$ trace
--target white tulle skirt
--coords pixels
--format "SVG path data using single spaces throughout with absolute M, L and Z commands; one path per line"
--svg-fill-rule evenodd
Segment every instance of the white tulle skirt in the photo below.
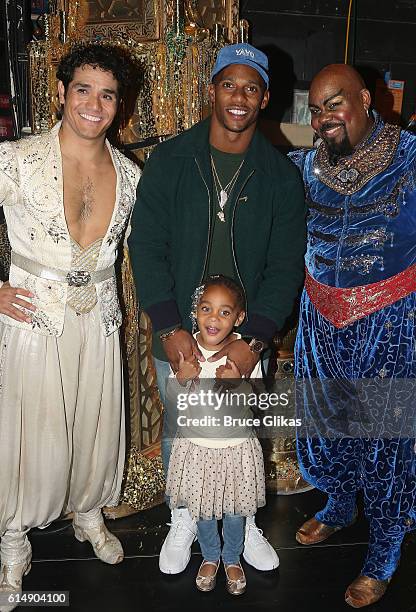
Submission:
M 265 505 L 265 481 L 263 456 L 260 444 L 256 437 L 250 437 L 240 444 L 224 448 L 209 448 L 195 444 L 187 439 L 178 437 L 174 440 L 169 465 L 166 493 L 169 497 L 171 508 L 186 506 L 194 520 L 203 519 L 208 520 L 212 518 L 221 519 L 224 514 L 251 516 L 256 513 L 257 508 Z

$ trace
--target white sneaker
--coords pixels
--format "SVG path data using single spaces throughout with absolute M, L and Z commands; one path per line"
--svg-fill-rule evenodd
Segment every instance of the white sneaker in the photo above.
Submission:
M 263 531 L 256 526 L 253 516 L 246 519 L 245 534 L 245 538 L 243 556 L 244 560 L 258 570 L 265 571 L 269 571 L 275 569 L 279 566 L 279 559 L 277 553 L 267 540 L 263 535 Z
M 169 532 L 162 546 L 159 557 L 159 567 L 161 571 L 166 574 L 176 574 L 184 571 L 191 557 L 191 547 L 196 538 L 196 532 L 197 530 L 196 523 L 191 517 L 187 508 L 172 509 L 170 528 Z

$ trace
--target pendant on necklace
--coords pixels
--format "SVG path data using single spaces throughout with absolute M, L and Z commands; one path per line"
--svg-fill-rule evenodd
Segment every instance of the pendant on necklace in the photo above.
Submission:
M 220 201 L 219 203 L 222 210 L 226 204 L 228 199 L 228 195 L 226 191 L 225 190 L 221 190 L 220 193 Z
M 220 220 L 220 221 L 225 222 L 225 216 L 223 211 L 221 211 L 217 213 L 217 215 Z

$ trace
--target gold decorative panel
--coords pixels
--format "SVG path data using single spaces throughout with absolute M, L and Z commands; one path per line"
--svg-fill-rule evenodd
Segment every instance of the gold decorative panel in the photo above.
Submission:
M 50 128 L 56 120 L 56 67 L 63 54 L 78 40 L 95 40 L 99 44 L 114 44 L 127 51 L 143 73 L 143 83 L 133 109 L 126 110 L 119 136 L 126 145 L 153 138 L 148 148 L 141 149 L 137 156 L 144 160 L 155 140 L 176 134 L 190 127 L 206 115 L 210 107 L 207 87 L 213 63 L 220 47 L 227 42 L 238 42 L 239 30 L 239 0 L 60 0 L 59 4 L 50 2 L 50 11 L 43 19 L 45 40 L 32 42 L 29 48 L 32 121 L 33 133 L 41 133 Z M 159 444 L 163 417 L 151 352 L 151 328 L 149 319 L 138 309 L 128 254 L 126 251 L 122 267 L 123 304 L 125 309 L 123 332 L 124 355 L 126 360 L 127 408 L 129 412 L 129 445 L 122 496 L 123 504 L 111 512 L 111 518 L 157 503 L 164 489 L 163 471 L 159 454 Z M 128 110 L 134 110 L 129 121 Z M 0 250 L 3 245 L 0 232 Z
M 135 40 L 156 40 L 160 38 L 161 32 L 161 0 L 86 0 L 87 8 L 87 16 L 85 30 L 87 37 L 92 39 L 101 38 L 106 39 L 118 36 L 127 36 Z
M 184 5 L 186 21 L 192 25 L 196 25 L 198 29 L 214 32 L 216 24 L 221 25 L 224 29 L 225 37 L 228 42 L 233 43 L 238 42 L 239 32 L 239 0 L 185 0 Z M 168 0 L 171 4 L 172 0 Z
M 196 0 L 194 5 L 202 19 L 202 23 L 203 27 L 211 29 L 214 27 L 214 24 L 219 23 L 225 25 L 227 32 L 227 37 L 231 43 L 238 42 L 239 7 L 239 2 L 235 0 Z

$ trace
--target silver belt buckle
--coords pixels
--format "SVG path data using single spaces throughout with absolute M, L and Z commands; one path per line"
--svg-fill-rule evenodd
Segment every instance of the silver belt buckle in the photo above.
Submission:
M 91 280 L 91 275 L 88 271 L 76 270 L 67 273 L 66 278 L 69 286 L 79 287 L 88 285 Z

